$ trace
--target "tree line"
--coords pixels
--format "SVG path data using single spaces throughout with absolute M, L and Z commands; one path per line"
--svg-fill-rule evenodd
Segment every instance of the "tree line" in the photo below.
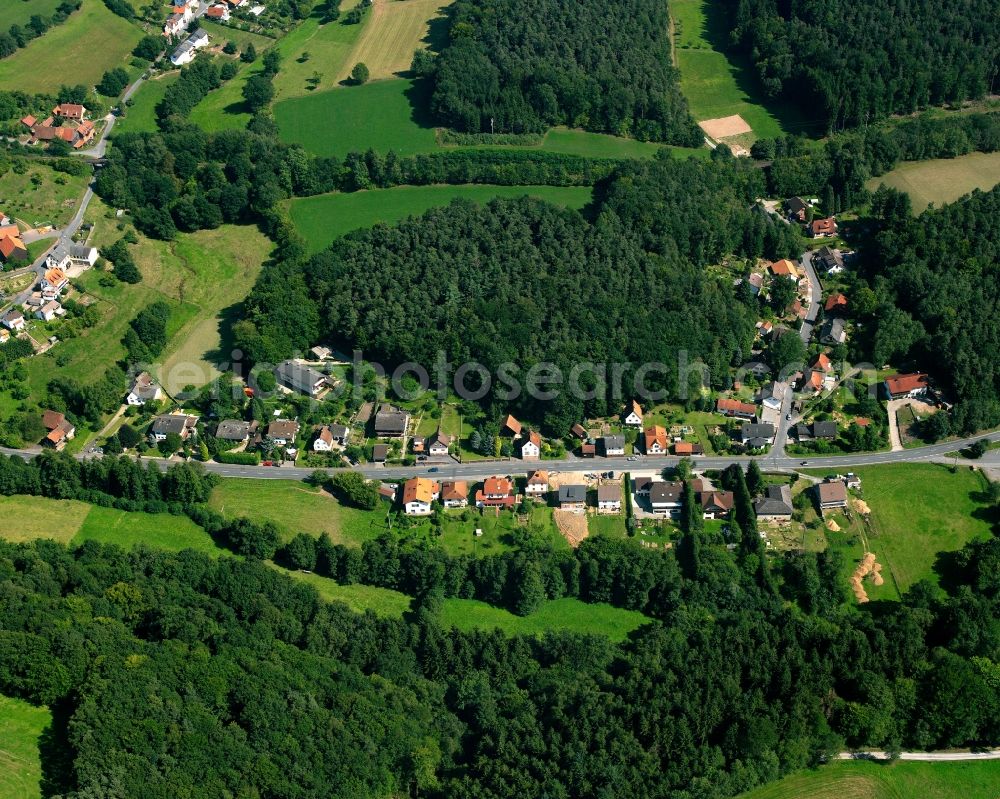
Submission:
M 431 110 L 442 124 L 464 133 L 534 134 L 560 124 L 619 135 L 687 146 L 700 146 L 703 136 L 688 112 L 687 103 L 679 88 L 677 71 L 672 65 L 668 7 L 653 0 L 617 0 L 601 3 L 589 0 L 569 4 L 556 0 L 460 0 L 448 7 L 448 41 L 436 59 L 421 51 L 413 61 L 416 71 L 432 80 Z
M 862 125 L 895 114 L 909 114 L 929 106 L 979 99 L 995 90 L 1000 63 L 1000 19 L 991 0 L 943 4 L 934 0 L 892 0 L 882 3 L 858 3 L 851 0 L 805 0 L 795 3 L 782 3 L 777 0 L 729 0 L 723 4 L 735 46 L 751 60 L 766 94 L 797 106 L 808 119 L 816 118 L 830 130 Z
M 16 53 L 18 49 L 26 47 L 30 42 L 41 36 L 51 28 L 64 23 L 71 14 L 80 8 L 83 0 L 62 0 L 49 17 L 39 14 L 32 14 L 26 25 L 12 24 L 7 31 L 0 32 L 0 59 L 8 57 Z

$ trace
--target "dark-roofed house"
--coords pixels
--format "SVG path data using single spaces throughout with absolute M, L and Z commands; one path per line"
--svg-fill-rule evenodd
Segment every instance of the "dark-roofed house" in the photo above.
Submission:
M 329 377 L 316 370 L 294 361 L 285 361 L 275 368 L 274 373 L 276 381 L 282 386 L 290 390 L 305 394 L 309 396 L 317 396 L 330 386 Z
M 186 440 L 196 435 L 196 425 L 199 417 L 183 414 L 164 414 L 155 417 L 150 428 L 149 438 L 155 443 L 166 440 L 167 436 L 172 433 L 177 434 L 182 440 Z
M 829 440 L 837 438 L 838 429 L 835 421 L 815 421 L 812 426 L 812 434 L 815 439 L 825 439 Z
M 597 496 L 598 512 L 605 513 L 616 513 L 620 512 L 622 505 L 622 499 L 621 486 L 617 484 L 606 484 L 598 487 L 597 492 Z
M 373 447 L 373 452 L 372 461 L 375 463 L 385 463 L 388 453 L 388 445 L 384 444 L 375 444 Z
M 845 323 L 844 319 L 837 317 L 832 317 L 826 319 L 820 331 L 820 339 L 821 343 L 833 346 L 845 343 L 847 336 Z
M 159 400 L 162 396 L 162 391 L 160 387 L 153 378 L 148 371 L 143 371 L 136 376 L 129 393 L 126 398 L 126 403 L 131 406 L 141 406 L 149 402 Z
M 449 450 L 452 443 L 452 437 L 439 431 L 428 440 L 427 449 L 428 454 L 433 457 L 445 457 L 449 454 Z
M 757 500 L 754 507 L 758 520 L 786 521 L 791 519 L 793 509 L 790 486 L 786 484 L 768 486 L 765 495 Z
M 602 454 L 607 457 L 624 455 L 625 451 L 625 440 L 623 435 L 607 435 L 598 439 Z
M 588 436 L 588 432 L 581 424 L 577 423 L 571 427 L 571 434 L 576 438 L 582 440 L 586 439 Z
M 646 476 L 636 476 L 633 481 L 634 492 L 639 496 L 649 497 L 651 487 L 654 481 L 653 478 Z
M 389 405 L 382 405 L 376 413 L 374 421 L 374 432 L 377 437 L 401 437 L 405 435 L 409 424 L 409 415 L 400 409 Z
M 844 482 L 839 479 L 822 482 L 816 486 L 816 491 L 819 504 L 821 510 L 831 510 L 843 508 L 847 507 L 847 490 Z
M 587 486 L 579 484 L 559 485 L 558 494 L 558 499 L 559 505 L 562 510 L 581 510 L 585 508 L 586 502 Z
M 785 207 L 789 217 L 796 221 L 804 223 L 807 219 L 811 207 L 802 197 L 794 196 L 785 201 Z
M 299 423 L 294 420 L 275 420 L 268 424 L 266 431 L 266 438 L 275 445 L 282 447 L 294 444 L 299 431 Z
M 757 424 L 748 422 L 743 424 L 740 433 L 740 439 L 743 444 L 755 448 L 759 448 L 765 445 L 769 445 L 773 443 L 776 433 L 775 427 L 772 424 L 766 423 Z
M 649 501 L 653 511 L 669 513 L 674 516 L 679 513 L 682 507 L 684 487 L 683 483 L 674 481 L 653 481 L 649 488 Z
M 732 509 L 734 504 L 734 496 L 733 492 L 725 491 L 706 491 L 700 493 L 700 503 L 702 507 L 703 517 L 707 519 L 725 518 Z
M 217 426 L 215 434 L 215 438 L 225 441 L 238 443 L 247 441 L 250 435 L 251 423 L 241 420 L 230 419 L 221 421 Z
M 828 246 L 824 245 L 813 254 L 813 263 L 821 269 L 825 271 L 829 274 L 838 274 L 844 270 L 844 262 L 843 257 L 839 250 L 832 249 Z

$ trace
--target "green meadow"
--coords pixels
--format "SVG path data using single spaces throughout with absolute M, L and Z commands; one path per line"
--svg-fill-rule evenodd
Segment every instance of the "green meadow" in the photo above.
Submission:
M 111 137 L 127 133 L 155 132 L 157 128 L 155 109 L 157 105 L 164 96 L 168 88 L 178 80 L 180 75 L 180 71 L 173 71 L 145 81 L 131 99 L 131 104 L 127 106 L 125 116 L 116 122 Z
M 872 190 L 883 184 L 907 193 L 910 197 L 913 211 L 918 214 L 932 204 L 939 207 L 944 204 L 952 202 L 977 189 L 988 191 L 1000 182 L 1000 152 L 988 153 L 975 152 L 953 158 L 901 163 L 896 169 L 868 181 L 867 187 Z
M 434 185 L 430 186 L 406 186 L 349 193 L 334 193 L 290 200 L 286 204 L 291 219 L 313 252 L 320 251 L 337 238 L 354 229 L 373 226 L 378 223 L 394 223 L 412 215 L 418 215 L 431 208 L 445 205 L 455 198 L 467 199 L 483 204 L 496 197 L 517 197 L 528 195 L 570 208 L 581 208 L 592 199 L 591 187 L 509 186 L 481 185 Z
M 51 725 L 52 716 L 48 708 L 35 706 L 21 700 L 0 695 L 0 799 L 36 799 L 42 796 L 41 782 L 42 770 L 39 743 L 44 731 Z

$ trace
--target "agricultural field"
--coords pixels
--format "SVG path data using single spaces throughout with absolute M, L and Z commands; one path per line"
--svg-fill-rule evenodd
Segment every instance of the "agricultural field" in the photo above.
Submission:
M 10 168 L 0 179 L 0 209 L 9 216 L 22 221 L 29 227 L 47 225 L 61 226 L 69 221 L 76 212 L 81 197 L 90 178 L 89 170 L 78 177 L 56 171 L 44 163 L 26 160 L 27 169 L 22 175 Z M 0 60 L 0 69 L 4 62 Z
M 752 133 L 737 137 L 738 143 L 747 144 L 755 138 L 768 138 L 790 133 L 806 133 L 808 126 L 792 109 L 768 103 L 766 107 L 750 65 L 732 58 L 721 49 L 728 35 L 721 14 L 726 13 L 722 5 L 712 0 L 671 0 L 670 8 L 675 30 L 674 52 L 680 75 L 681 89 L 687 98 L 691 112 L 696 121 L 739 115 L 752 128 Z
M 51 29 L 8 58 L 0 60 L 0 85 L 31 93 L 56 93 L 62 84 L 82 84 L 91 86 L 99 82 L 105 71 L 125 64 L 130 53 L 143 35 L 140 28 L 111 12 L 102 0 L 83 0 L 82 7 L 62 24 Z
M 214 556 L 224 553 L 213 541 L 206 531 L 186 516 L 121 511 L 116 509 L 94 506 L 90 510 L 72 543 L 76 544 L 85 541 L 95 541 L 105 544 L 115 544 L 127 550 L 140 543 L 151 547 L 172 551 L 191 549 Z
M 126 109 L 126 115 L 115 123 L 111 137 L 127 133 L 152 132 L 157 130 L 155 110 L 157 105 L 164 96 L 168 88 L 177 81 L 180 75 L 180 71 L 173 71 L 145 81 L 131 99 L 131 104 Z
M 312 573 L 285 569 L 275 566 L 278 570 L 296 580 L 314 586 L 321 599 L 330 602 L 342 602 L 355 612 L 362 613 L 370 610 L 381 617 L 400 618 L 410 607 L 411 598 L 404 594 L 390 589 L 358 584 L 342 585 L 329 578 Z
M 463 631 L 498 628 L 509 636 L 520 635 L 537 636 L 551 630 L 556 630 L 581 634 L 603 635 L 615 642 L 622 642 L 632 632 L 652 620 L 639 612 L 616 608 L 609 605 L 585 603 L 574 598 L 563 598 L 544 602 L 538 610 L 526 617 L 518 616 L 506 610 L 475 600 L 448 598 L 442 602 L 441 625 L 458 628 Z
M 286 541 L 301 531 L 316 536 L 326 533 L 334 543 L 358 547 L 363 541 L 375 538 L 386 530 L 384 511 L 367 512 L 344 506 L 329 495 L 300 483 L 285 480 L 223 479 L 213 491 L 209 505 L 228 517 L 246 516 L 259 521 L 273 521 L 283 531 Z
M 462 198 L 484 204 L 495 197 L 519 197 L 527 194 L 556 204 L 579 209 L 589 202 L 592 196 L 591 187 L 513 186 L 471 185 L 435 185 L 431 186 L 406 186 L 349 193 L 334 193 L 290 200 L 286 204 L 291 219 L 300 233 L 306 240 L 311 251 L 322 250 L 337 238 L 352 230 L 372 226 L 379 222 L 394 223 L 412 215 L 418 215 L 431 208 L 446 205 L 453 199 Z
M 988 153 L 974 152 L 951 159 L 938 159 L 916 162 L 906 162 L 889 172 L 868 182 L 868 188 L 873 190 L 883 184 L 907 193 L 910 197 L 914 213 L 918 214 L 927 209 L 932 202 L 937 207 L 954 201 L 976 189 L 987 191 L 1000 183 L 1000 152 Z
M 35 706 L 21 700 L 0 695 L 0 799 L 35 799 L 42 796 L 42 770 L 39 746 L 40 739 L 52 722 L 52 716 L 48 708 Z
M 414 51 L 427 43 L 431 20 L 439 15 L 442 9 L 451 0 L 374 0 L 363 31 L 344 63 L 339 76 L 341 80 L 347 79 L 353 66 L 358 63 L 363 63 L 369 68 L 371 80 L 392 78 L 410 70 Z
M 886 764 L 864 761 L 835 761 L 813 770 L 798 773 L 771 784 L 741 795 L 738 799 L 909 799 L 913 797 L 926 797 L 936 799 L 996 799 L 1000 794 L 1000 769 L 995 762 L 941 762 L 937 763 L 906 761 Z
M 39 15 L 43 17 L 50 18 L 60 4 L 62 0 L 18 0 L 5 5 L 4 12 L 4 30 L 8 30 L 7 26 L 16 25 L 24 26 L 28 23 L 32 15 Z
M 2 539 L 15 543 L 22 543 L 37 539 L 50 538 L 66 544 L 79 532 L 92 508 L 88 503 L 69 500 L 59 500 L 35 496 L 15 495 L 13 496 L 0 496 L 0 515 L 6 520 L 2 534 Z

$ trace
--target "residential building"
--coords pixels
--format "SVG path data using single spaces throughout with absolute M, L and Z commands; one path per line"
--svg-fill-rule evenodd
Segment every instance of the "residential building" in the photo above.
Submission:
M 824 310 L 826 314 L 838 314 L 846 312 L 848 304 L 848 299 L 842 292 L 835 292 L 828 297 L 824 305 Z
M 61 292 L 68 284 L 68 278 L 65 273 L 64 268 L 61 264 L 68 265 L 69 261 L 68 250 L 62 252 L 58 247 L 47 257 L 47 263 L 54 264 L 46 270 L 40 282 L 43 292 L 47 289 L 56 292 Z
M 829 275 L 835 275 L 844 271 L 844 260 L 840 251 L 825 245 L 813 253 L 813 263 L 819 269 L 824 271 Z
M 34 316 L 38 319 L 46 322 L 54 320 L 63 310 L 61 304 L 54 300 L 50 300 L 40 307 L 34 312 Z
M 525 487 L 525 491 L 526 495 L 536 498 L 540 498 L 549 492 L 549 473 L 545 470 L 536 470 L 529 473 Z
M 558 501 L 560 509 L 565 510 L 585 510 L 587 489 L 586 485 L 576 484 L 569 484 L 567 485 L 560 485 L 558 489 Z
M 426 454 L 427 440 L 424 436 L 412 436 L 410 442 L 411 449 L 414 454 L 419 455 Z
M 571 430 L 571 434 L 576 438 L 580 440 L 584 440 L 588 438 L 588 432 L 581 424 L 577 423 L 572 426 Z
M 801 276 L 795 263 L 788 259 L 782 259 L 768 265 L 768 269 L 774 277 L 780 277 L 792 279 L 797 281 Z
M 804 373 L 801 385 L 801 390 L 811 392 L 815 394 L 823 390 L 825 383 L 825 376 L 823 372 L 815 369 L 809 369 Z
M 649 502 L 654 511 L 668 513 L 675 516 L 682 509 L 684 488 L 683 483 L 674 481 L 652 481 L 649 487 Z
M 622 498 L 621 485 L 614 483 L 599 486 L 597 490 L 597 499 L 598 511 L 602 513 L 620 513 L 622 506 Z
M 378 491 L 380 498 L 393 504 L 395 501 L 397 489 L 396 485 L 383 482 L 379 485 Z
M 5 262 L 24 261 L 28 259 L 29 255 L 27 248 L 23 241 L 18 233 L 12 234 L 7 234 L 0 236 L 0 254 Z
M 765 495 L 757 500 L 754 507 L 758 520 L 773 521 L 790 521 L 793 510 L 790 485 L 785 484 L 768 486 Z
M 624 410 L 622 416 L 622 423 L 628 426 L 639 427 L 643 427 L 643 412 L 641 406 L 637 401 L 633 400 Z
M 647 455 L 654 454 L 666 454 L 668 446 L 667 433 L 664 427 L 657 425 L 644 429 L 644 451 Z
M 329 348 L 324 346 L 315 346 L 310 349 L 310 354 L 317 360 L 322 361 L 331 359 L 333 355 L 333 351 Z
M 228 6 L 223 4 L 210 6 L 205 12 L 205 16 L 210 19 L 224 22 L 230 20 L 230 14 Z
M 467 481 L 455 480 L 443 481 L 441 485 L 440 497 L 442 502 L 446 508 L 465 508 L 468 504 L 468 498 L 469 490 Z
M 815 488 L 819 505 L 821 511 L 841 509 L 847 507 L 848 501 L 846 485 L 843 480 L 839 479 L 825 481 L 817 485 Z
M 676 441 L 673 445 L 674 454 L 678 456 L 692 456 L 705 454 L 703 448 L 699 443 L 680 441 Z
M 815 439 L 820 439 L 831 440 L 836 438 L 838 433 L 837 423 L 834 421 L 815 421 L 812 426 L 812 434 Z
M 164 414 L 155 417 L 150 428 L 149 437 L 155 443 L 166 440 L 167 436 L 172 433 L 177 434 L 183 442 L 196 436 L 196 425 L 199 417 L 185 414 Z
M 522 443 L 520 449 L 520 456 L 522 460 L 536 460 L 540 458 L 541 437 L 537 431 L 530 431 L 527 438 Z
M 141 406 L 151 401 L 156 401 L 162 398 L 163 393 L 160 387 L 148 371 L 143 371 L 136 376 L 126 398 L 126 403 L 131 406 Z
M 238 444 L 248 442 L 252 429 L 256 429 L 256 423 L 252 424 L 242 420 L 230 419 L 219 422 L 216 428 L 215 434 L 215 438 L 222 441 Z
M 500 432 L 501 436 L 512 438 L 517 438 L 521 436 L 522 430 L 522 425 L 513 415 L 508 414 L 504 419 L 501 425 Z
M 405 515 L 429 515 L 432 511 L 432 503 L 440 497 L 440 485 L 429 478 L 416 477 L 408 480 L 403 484 L 402 502 Z
M 820 352 L 810 365 L 811 369 L 822 371 L 824 373 L 828 373 L 833 371 L 833 365 L 829 357 L 824 352 Z
M 199 27 L 195 32 L 188 36 L 175 50 L 171 56 L 171 63 L 175 66 L 182 66 L 189 63 L 194 59 L 197 50 L 208 45 L 209 39 L 207 32 Z
M 68 251 L 70 261 L 75 265 L 90 267 L 94 266 L 100 254 L 96 248 L 83 245 L 71 244 Z
M 452 443 L 452 437 L 439 431 L 429 440 L 427 448 L 428 454 L 433 457 L 447 457 Z
M 316 438 L 313 441 L 312 448 L 314 452 L 331 452 L 334 448 L 334 439 L 331 431 L 328 426 L 323 426 L 319 428 Z
M 762 387 L 759 397 L 759 401 L 766 407 L 775 410 L 780 410 L 787 390 L 787 384 L 774 381 L 771 381 Z
M 721 398 L 716 401 L 716 411 L 724 416 L 749 420 L 755 420 L 757 413 L 757 409 L 755 405 L 739 401 L 734 399 Z
M 374 444 L 373 449 L 372 462 L 377 463 L 386 463 L 388 452 L 388 445 L 384 444 Z
M 482 488 L 477 490 L 475 500 L 477 507 L 510 508 L 516 504 L 517 499 L 513 482 L 509 477 L 493 476 L 485 480 Z
M 596 456 L 596 444 L 593 442 L 582 442 L 580 448 L 580 456 L 584 458 L 592 458 Z
M 605 457 L 621 456 L 625 454 L 625 440 L 623 435 L 607 435 L 597 439 L 602 453 Z
M 168 37 L 178 36 L 184 32 L 191 19 L 190 13 L 185 8 L 185 13 L 174 13 L 169 16 L 166 21 L 163 28 L 164 35 Z
M 328 376 L 314 369 L 296 361 L 290 360 L 281 363 L 274 370 L 274 375 L 277 383 L 288 390 L 295 391 L 309 396 L 316 397 L 325 391 L 330 385 L 330 380 Z
M 805 223 L 811 210 L 811 206 L 802 198 L 797 196 L 788 199 L 785 203 L 785 208 L 790 219 L 801 223 Z
M 838 228 L 835 217 L 832 216 L 827 218 L 815 219 L 810 223 L 808 227 L 810 234 L 813 238 L 833 237 L 837 235 Z
M 46 446 L 52 447 L 58 450 L 63 449 L 67 442 L 75 437 L 75 427 L 62 413 L 52 410 L 45 410 L 42 417 L 43 425 L 48 432 L 42 442 Z
M 375 414 L 374 423 L 374 432 L 377 437 L 399 438 L 405 436 L 409 424 L 410 418 L 408 413 L 394 406 L 383 404 Z
M 897 375 L 886 379 L 884 383 L 884 391 L 890 399 L 916 398 L 926 396 L 930 388 L 928 376 L 923 373 L 910 373 Z
M 703 518 L 708 519 L 724 518 L 728 516 L 734 505 L 734 496 L 733 492 L 725 491 L 704 491 L 697 494 L 702 508 Z
M 776 433 L 775 427 L 771 424 L 767 423 L 758 424 L 748 422 L 743 424 L 740 433 L 740 440 L 746 446 L 753 449 L 760 449 L 773 443 Z
M 651 477 L 640 476 L 633 479 L 633 489 L 635 494 L 639 497 L 644 497 L 648 498 L 650 493 L 650 489 L 654 481 Z
M 87 110 L 82 104 L 62 103 L 55 106 L 51 112 L 54 117 L 75 121 L 83 121 Z
M 23 314 L 18 310 L 10 309 L 3 317 L 0 323 L 9 330 L 15 332 L 21 331 L 24 329 L 26 322 Z
M 845 343 L 847 336 L 844 318 L 836 317 L 826 319 L 820 330 L 820 341 L 824 344 L 834 346 Z
M 294 446 L 300 427 L 298 422 L 294 420 L 286 420 L 280 419 L 270 422 L 267 426 L 265 434 L 266 438 L 274 445 L 280 447 Z

